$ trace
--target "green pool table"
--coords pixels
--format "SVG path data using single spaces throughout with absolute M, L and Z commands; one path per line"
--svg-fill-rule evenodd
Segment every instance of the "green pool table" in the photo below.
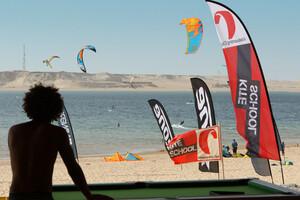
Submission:
M 256 179 L 234 179 L 230 180 L 219 180 L 197 181 L 163 182 L 145 182 L 127 183 L 105 184 L 94 184 L 89 186 L 93 194 L 103 194 L 108 195 L 116 199 L 178 199 L 182 200 L 203 199 L 241 199 L 246 200 L 263 199 L 278 200 L 276 199 L 285 200 L 283 199 L 293 200 L 300 199 L 300 195 L 294 191 Z M 53 196 L 55 200 L 84 200 L 83 196 L 74 185 L 57 185 L 53 187 Z

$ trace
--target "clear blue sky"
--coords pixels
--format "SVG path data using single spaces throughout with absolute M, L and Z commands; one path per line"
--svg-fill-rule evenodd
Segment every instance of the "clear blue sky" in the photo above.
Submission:
M 76 55 L 80 48 L 88 43 L 96 46 L 97 53 L 89 52 L 85 54 L 85 62 L 90 73 L 104 72 L 117 73 L 176 74 L 211 75 L 226 75 L 225 68 L 221 66 L 225 63 L 209 9 L 204 0 L 63 0 L 40 1 L 36 0 L 10 0 L 1 2 L 0 13 L 1 29 L 0 33 L 1 43 L 0 51 L 1 55 L 0 71 L 6 71 L 22 69 L 22 45 L 26 44 L 26 65 L 28 71 L 51 71 L 42 64 L 42 60 L 51 55 L 57 55 L 62 58 L 53 62 L 54 67 L 53 71 L 63 71 L 80 72 L 76 62 Z M 238 0 L 219 0 L 236 12 L 247 26 L 259 56 L 266 79 L 287 80 L 300 80 L 300 67 L 299 63 L 300 51 L 300 24 L 299 20 L 300 0 L 250 0 L 246 1 Z M 188 55 L 184 54 L 186 47 L 186 36 L 185 27 L 179 25 L 180 19 L 189 17 L 199 17 L 204 23 L 204 35 L 201 46 L 196 54 Z

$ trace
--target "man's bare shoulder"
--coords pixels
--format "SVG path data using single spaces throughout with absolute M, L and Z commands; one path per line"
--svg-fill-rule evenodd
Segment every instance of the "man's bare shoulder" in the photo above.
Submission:
M 50 132 L 57 132 L 59 134 L 65 134 L 66 132 L 64 128 L 48 123 L 42 124 L 43 123 L 39 124 L 33 123 L 34 122 L 30 121 L 28 122 L 27 122 L 16 124 L 10 127 L 9 132 L 14 132 L 23 131 L 25 129 L 31 128 L 39 126 L 39 127 L 43 127 L 45 129 Z
M 65 129 L 61 127 L 55 125 L 49 124 L 50 125 L 49 129 L 50 128 L 55 132 L 59 135 L 58 136 L 62 137 L 63 136 L 67 134 Z
M 16 124 L 12 126 L 9 128 L 9 132 L 13 132 L 17 130 L 22 129 L 26 127 L 27 127 L 30 122 L 24 122 L 22 123 Z

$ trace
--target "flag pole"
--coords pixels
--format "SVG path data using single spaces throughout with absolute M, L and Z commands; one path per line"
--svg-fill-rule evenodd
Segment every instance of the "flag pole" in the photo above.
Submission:
M 284 185 L 285 183 L 283 171 L 283 168 L 281 159 L 280 158 L 280 163 L 281 169 L 282 181 Z
M 282 183 L 285 184 L 283 169 L 282 164 L 282 160 L 280 152 L 281 146 L 281 141 L 278 130 L 277 125 L 275 121 L 274 117 L 272 114 L 272 119 L 275 131 L 275 135 L 277 146 L 280 162 L 281 172 L 282 179 Z
M 218 170 L 218 180 L 220 180 L 220 170 Z M 218 162 L 219 164 L 219 161 Z
M 282 183 L 285 184 L 284 176 L 282 162 L 281 156 L 279 153 L 280 159 L 279 163 L 280 162 L 281 171 Z
M 218 125 L 219 133 L 220 140 L 219 144 L 219 148 L 221 152 L 221 161 L 222 165 L 223 179 L 225 179 L 224 164 L 223 158 L 222 143 L 221 129 L 221 125 L 219 121 L 217 124 Z
M 270 159 L 267 159 L 270 172 L 270 173 L 272 184 L 274 184 L 273 176 L 272 173 L 271 166 L 269 160 Z

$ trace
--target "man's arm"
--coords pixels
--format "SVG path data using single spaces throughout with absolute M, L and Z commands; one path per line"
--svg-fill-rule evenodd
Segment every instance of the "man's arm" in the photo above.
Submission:
M 10 128 L 8 132 L 8 138 L 7 143 L 8 141 L 8 147 L 11 148 L 12 144 L 12 139 L 14 130 L 14 126 L 10 127 Z
M 61 133 L 60 132 L 59 152 L 67 168 L 68 172 L 71 177 L 73 181 L 79 188 L 86 198 L 87 199 L 89 200 L 93 199 L 92 195 L 87 185 L 87 183 L 83 172 L 81 168 L 77 162 L 76 161 L 74 156 L 73 151 L 69 143 L 69 139 L 67 133 L 63 129 Z

